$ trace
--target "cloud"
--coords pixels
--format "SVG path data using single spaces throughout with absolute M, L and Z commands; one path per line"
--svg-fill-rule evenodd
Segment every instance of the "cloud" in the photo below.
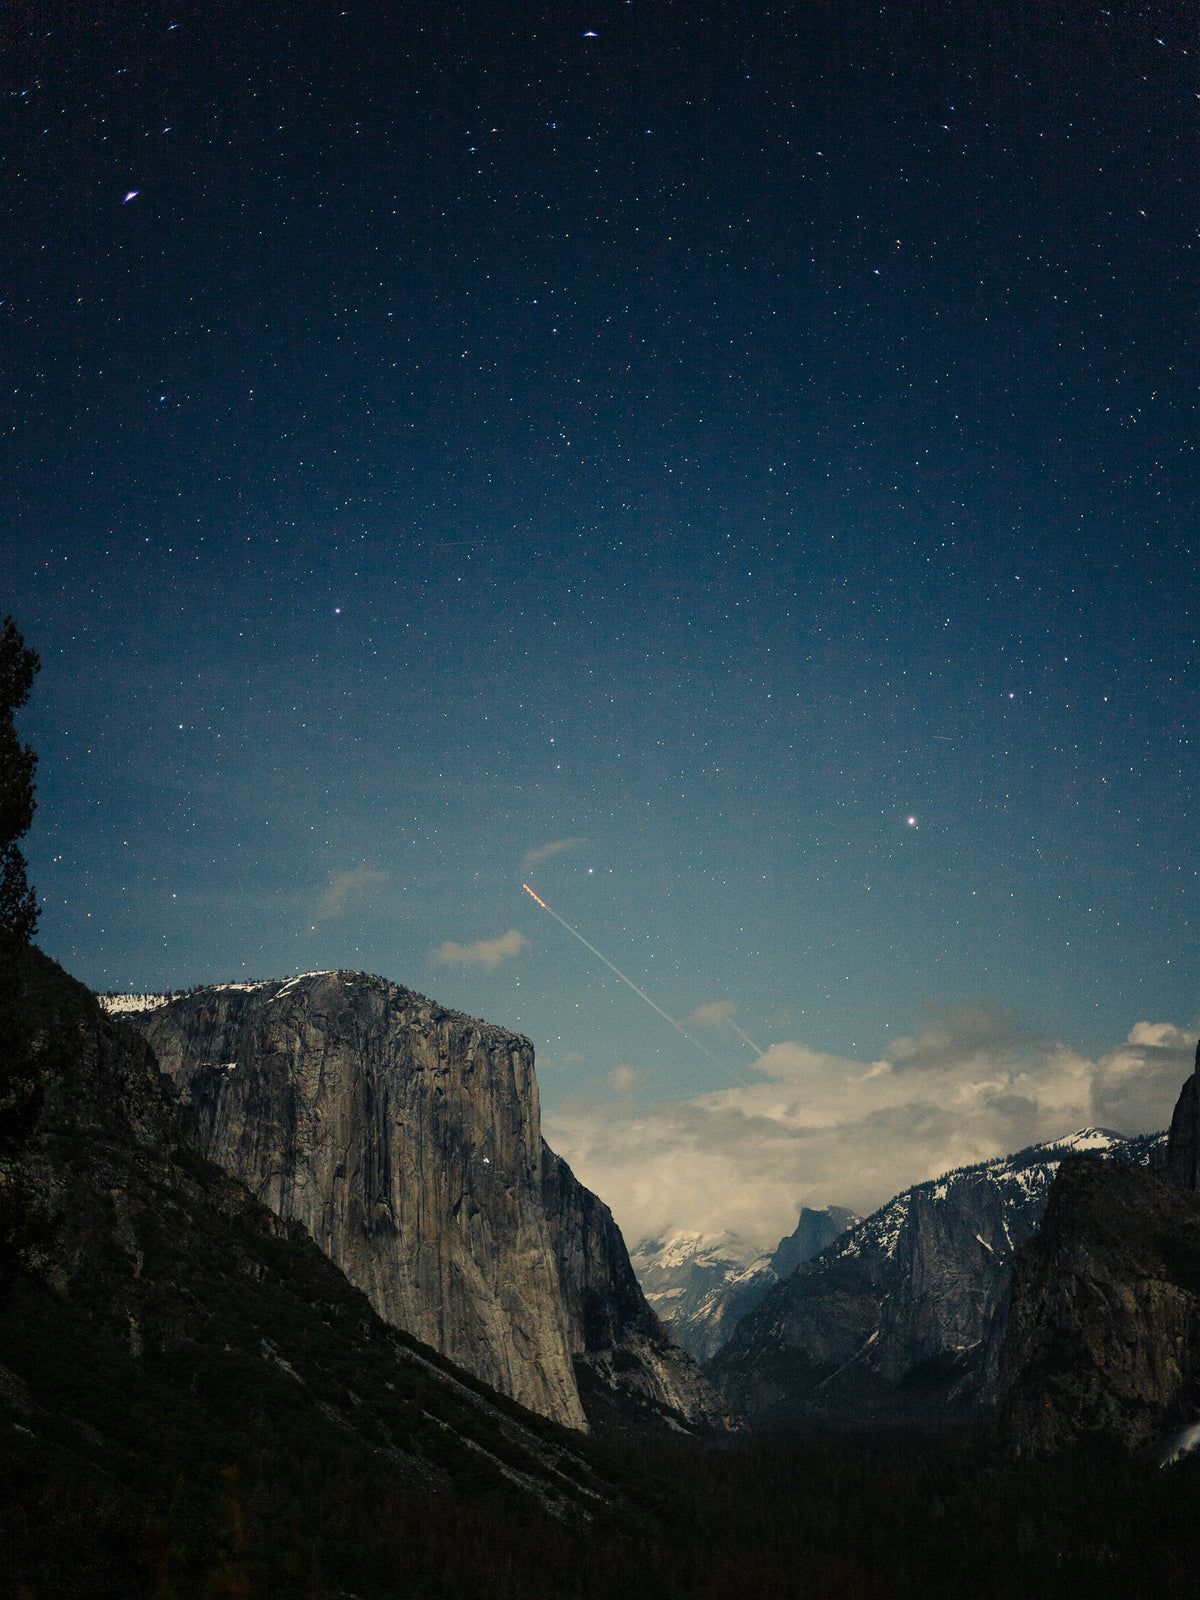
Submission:
M 328 885 L 319 899 L 314 913 L 315 921 L 320 922 L 337 918 L 345 914 L 350 896 L 389 881 L 389 873 L 365 865 L 348 871 L 331 873 Z
M 515 928 L 497 937 L 480 939 L 466 943 L 460 943 L 450 940 L 444 941 L 433 953 L 432 958 L 435 962 L 444 964 L 479 965 L 490 971 L 504 960 L 516 956 L 527 947 L 529 941 Z
M 638 1068 L 628 1065 L 622 1064 L 615 1067 L 608 1076 L 609 1085 L 618 1095 L 627 1095 L 633 1093 L 639 1086 L 642 1075 Z
M 681 1027 L 709 1027 L 716 1028 L 727 1022 L 736 1010 L 735 1003 L 727 1001 L 712 1001 L 700 1005 L 678 1022 Z
M 1155 1024 L 1148 1022 L 1139 1022 L 1134 1025 L 1127 1037 L 1127 1044 L 1190 1050 L 1195 1047 L 1195 1033 L 1168 1023 Z
M 800 1206 L 838 1203 L 866 1213 L 909 1184 L 1091 1124 L 1129 1133 L 1164 1128 L 1192 1060 L 1196 1037 L 1170 1024 L 1137 1023 L 1123 1042 L 1093 1055 L 1024 1028 L 1010 1012 L 978 1004 L 933 1010 L 912 1033 L 896 1040 L 885 1056 L 874 1061 L 842 1057 L 793 1042 L 774 1044 L 753 1064 L 754 1081 L 680 1101 L 646 1105 L 631 1097 L 574 1097 L 543 1117 L 547 1137 L 586 1184 L 610 1202 L 631 1243 L 671 1227 L 737 1232 L 764 1248 L 793 1228 Z
M 1124 1044 L 1102 1054 L 1097 1065 L 1096 1097 L 1097 1121 L 1117 1128 L 1166 1126 L 1179 1090 L 1195 1063 L 1196 1033 L 1168 1024 L 1140 1022 L 1131 1028 Z
M 588 841 L 584 838 L 572 837 L 564 837 L 530 849 L 525 854 L 522 860 L 522 870 L 528 871 L 543 862 L 555 856 L 585 845 Z

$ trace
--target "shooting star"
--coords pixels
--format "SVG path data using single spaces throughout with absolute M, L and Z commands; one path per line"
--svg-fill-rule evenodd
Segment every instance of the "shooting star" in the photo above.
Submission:
M 522 883 L 522 888 L 536 903 L 598 959 L 616 976 L 693 1047 L 698 1050 L 723 1071 L 727 1070 L 726 1065 L 683 1029 L 680 1024 L 655 1002 L 635 983 L 551 907 L 526 883 Z

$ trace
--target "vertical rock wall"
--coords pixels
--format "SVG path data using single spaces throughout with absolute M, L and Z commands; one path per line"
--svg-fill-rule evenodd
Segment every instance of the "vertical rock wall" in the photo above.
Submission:
M 1200 1189 L 1200 1043 L 1197 1044 L 1196 1067 L 1192 1074 L 1184 1083 L 1172 1117 L 1169 1135 L 1165 1174 L 1170 1182 L 1178 1187 L 1193 1191 Z
M 646 1405 L 674 1413 L 693 1425 L 726 1430 L 740 1426 L 727 1404 L 708 1383 L 692 1359 L 670 1339 L 644 1295 L 631 1264 L 626 1245 L 608 1206 L 576 1179 L 568 1164 L 543 1144 L 543 1197 L 568 1319 L 568 1336 L 573 1356 L 592 1380 L 629 1405 Z
M 380 1314 L 527 1406 L 575 1428 L 587 1427 L 572 1367 L 566 1316 L 542 1201 L 542 1144 L 532 1045 L 515 1035 L 448 1011 L 406 989 L 363 974 L 323 973 L 283 982 L 202 989 L 132 1018 L 197 1114 L 207 1156 L 235 1175 L 280 1216 L 297 1219 Z

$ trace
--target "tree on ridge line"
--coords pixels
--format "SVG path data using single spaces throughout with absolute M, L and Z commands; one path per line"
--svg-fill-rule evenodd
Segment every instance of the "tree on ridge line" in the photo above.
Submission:
M 27 944 L 33 937 L 39 913 L 34 892 L 28 882 L 25 858 L 17 842 L 29 830 L 35 809 L 34 780 L 37 758 L 32 748 L 19 740 L 13 721 L 15 712 L 26 703 L 41 662 L 36 652 L 27 647 L 12 617 L 7 615 L 0 630 L 0 930 Z

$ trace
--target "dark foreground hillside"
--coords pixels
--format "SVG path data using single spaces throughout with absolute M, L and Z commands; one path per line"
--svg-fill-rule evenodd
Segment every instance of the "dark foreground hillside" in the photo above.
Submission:
M 5 1441 L 0 1491 L 5 1508 L 1 1566 L 4 1596 L 170 1597 L 174 1600 L 333 1600 L 423 1597 L 427 1600 L 628 1600 L 632 1596 L 752 1600 L 1028 1600 L 1032 1597 L 1149 1597 L 1193 1593 L 1196 1508 L 1200 1503 L 1200 1469 L 1189 1462 L 1164 1473 L 1097 1456 L 1018 1466 L 998 1465 L 982 1442 L 965 1434 L 935 1437 L 906 1432 L 781 1439 L 714 1448 L 687 1441 L 610 1455 L 610 1471 L 625 1483 L 626 1503 L 582 1526 L 546 1516 L 521 1495 L 426 1493 L 332 1431 L 303 1438 L 269 1402 L 222 1446 L 214 1433 L 201 1456 L 185 1453 L 181 1441 L 197 1433 L 186 1415 L 174 1446 L 169 1411 L 150 1412 L 165 1396 L 136 1384 L 112 1396 L 114 1410 L 134 1400 L 138 1410 L 126 1426 L 101 1418 L 123 1448 L 103 1462 L 46 1438 Z

